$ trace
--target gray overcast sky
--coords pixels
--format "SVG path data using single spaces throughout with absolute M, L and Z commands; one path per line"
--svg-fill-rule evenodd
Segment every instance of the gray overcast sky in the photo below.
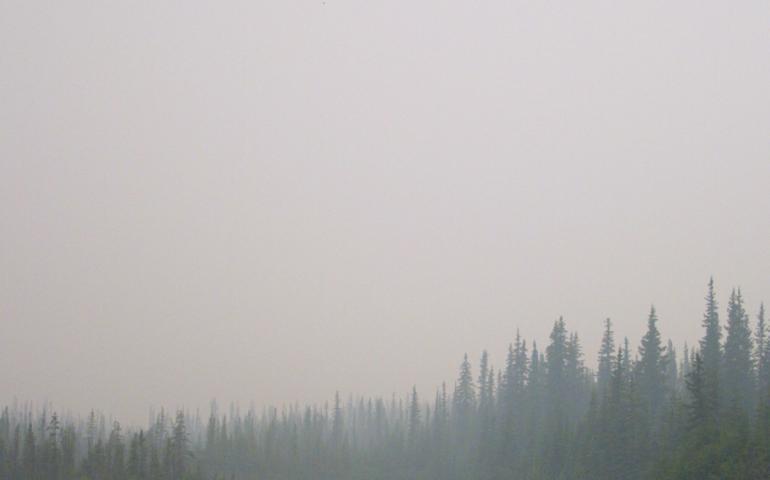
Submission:
M 210 398 L 259 404 L 328 400 L 335 390 L 386 395 L 416 386 L 426 395 L 444 378 L 451 381 L 464 351 L 475 360 L 486 346 L 498 366 L 516 329 L 543 342 L 559 314 L 580 333 L 592 364 L 605 316 L 637 345 L 651 302 L 658 306 L 663 334 L 679 343 L 698 338 L 707 278 L 714 274 L 723 307 L 731 287 L 741 285 L 753 316 L 761 300 L 770 301 L 770 1 L 510 1 L 50 2 L 2 0 L 0 10 L 0 402 L 47 399 L 78 412 L 94 406 L 132 420 L 143 420 L 148 405 L 205 406 Z

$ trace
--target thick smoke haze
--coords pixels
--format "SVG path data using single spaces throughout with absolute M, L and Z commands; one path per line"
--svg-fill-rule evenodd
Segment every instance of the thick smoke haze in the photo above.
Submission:
M 375 395 L 407 392 L 414 383 L 428 398 L 441 380 L 453 380 L 464 351 L 476 362 L 485 347 L 497 366 L 516 331 L 544 342 L 559 314 L 579 333 L 592 367 L 606 316 L 637 346 L 652 302 L 660 314 L 662 334 L 679 344 L 699 338 L 707 280 L 714 275 L 722 307 L 732 287 L 741 285 L 752 319 L 761 301 L 770 301 L 770 7 L 767 1 L 529 2 L 352 2 L 47 2 L 3 0 L 0 9 L 0 366 L 0 404 L 21 400 L 49 401 L 79 413 L 96 406 L 129 421 L 144 421 L 149 405 L 205 407 L 211 398 L 259 405 L 329 400 L 336 390 Z

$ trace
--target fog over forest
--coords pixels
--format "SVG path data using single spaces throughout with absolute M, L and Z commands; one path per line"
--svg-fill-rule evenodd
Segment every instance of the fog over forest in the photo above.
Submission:
M 569 479 L 578 478 L 763 478 L 767 457 L 764 329 L 758 319 L 770 293 L 770 7 L 767 1 L 534 2 L 525 0 L 388 2 L 382 0 L 122 2 L 4 0 L 0 2 L 0 480 L 121 480 L 347 478 Z
M 554 322 L 546 343 L 529 342 L 517 332 L 502 367 L 492 366 L 485 350 L 475 370 L 467 354 L 463 356 L 455 381 L 426 396 L 413 387 L 409 394 L 386 397 L 344 396 L 336 392 L 332 403 L 242 409 L 234 403 L 222 411 L 214 400 L 206 417 L 199 411 L 151 411 L 147 426 L 124 428 L 119 421 L 93 410 L 86 418 L 58 414 L 52 405 L 37 409 L 23 403 L 4 408 L 0 414 L 0 479 L 215 480 L 220 478 L 261 479 L 700 479 L 765 479 L 770 473 L 770 335 L 763 303 L 752 322 L 740 289 L 733 289 L 721 314 L 713 280 L 708 283 L 700 340 L 678 351 L 671 341 L 663 342 L 654 305 L 650 308 L 644 335 L 633 350 L 628 338 L 617 339 L 611 319 L 605 319 L 596 369 L 587 367 L 579 334 L 569 331 L 563 317 Z

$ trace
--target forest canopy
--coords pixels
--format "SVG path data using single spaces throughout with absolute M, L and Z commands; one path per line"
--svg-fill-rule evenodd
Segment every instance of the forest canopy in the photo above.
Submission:
M 708 283 L 700 341 L 678 348 L 663 339 L 656 309 L 649 310 L 645 335 L 637 342 L 617 336 L 610 319 L 606 319 L 595 368 L 587 365 L 578 333 L 570 331 L 563 317 L 554 322 L 548 341 L 540 346 L 517 333 L 510 343 L 504 364 L 496 369 L 484 351 L 475 367 L 467 355 L 463 357 L 456 380 L 423 397 L 415 386 L 404 397 L 376 398 L 335 395 L 329 404 L 241 409 L 234 405 L 224 412 L 213 401 L 207 417 L 196 411 L 152 412 L 146 427 L 125 426 L 96 409 L 84 418 L 59 414 L 48 404 L 42 409 L 19 403 L 3 408 L 0 414 L 0 480 L 35 480 L 390 479 L 483 480 L 630 479 L 770 479 L 770 343 L 763 304 L 756 313 L 747 311 L 740 289 L 732 289 L 725 310 L 719 308 L 713 280 Z

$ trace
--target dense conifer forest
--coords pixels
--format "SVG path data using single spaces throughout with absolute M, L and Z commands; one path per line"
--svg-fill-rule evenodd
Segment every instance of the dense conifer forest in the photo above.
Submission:
M 146 428 L 128 427 L 95 410 L 85 417 L 61 416 L 49 406 L 35 409 L 23 403 L 5 407 L 0 414 L 0 480 L 225 480 L 354 479 L 523 480 L 770 479 L 770 343 L 763 306 L 756 312 L 747 312 L 740 290 L 732 290 L 725 309 L 720 309 L 712 280 L 707 291 L 701 340 L 678 348 L 663 339 L 655 308 L 649 310 L 646 333 L 637 343 L 618 336 L 607 318 L 595 369 L 586 365 L 580 339 L 561 318 L 555 321 L 548 341 L 541 345 L 515 334 L 503 365 L 493 368 L 485 352 L 475 363 L 465 355 L 456 380 L 423 397 L 415 387 L 405 397 L 373 398 L 335 396 L 330 404 L 242 410 L 234 406 L 221 410 L 214 402 L 209 413 L 154 411 Z

